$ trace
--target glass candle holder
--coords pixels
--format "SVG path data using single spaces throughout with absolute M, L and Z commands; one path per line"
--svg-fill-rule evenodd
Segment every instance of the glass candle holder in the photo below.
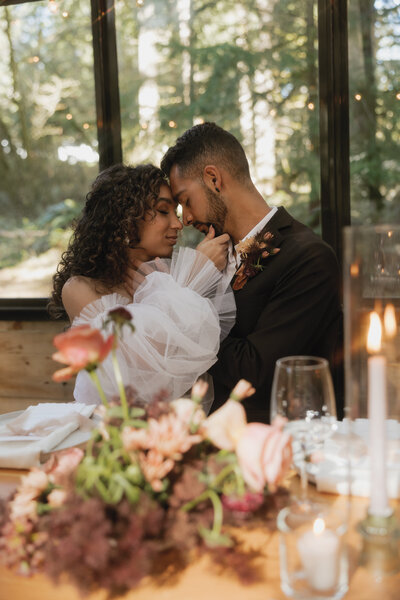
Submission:
M 353 441 L 364 441 L 365 454 L 370 457 L 364 464 L 364 473 L 370 473 L 363 488 L 361 479 L 353 488 L 358 490 L 365 489 L 370 498 L 369 512 L 373 517 L 386 518 L 391 514 L 388 498 L 400 496 L 398 461 L 390 461 L 400 449 L 400 327 L 400 226 L 380 225 L 344 228 L 344 259 L 345 391 L 346 416 L 351 420 Z M 358 467 L 363 461 L 363 456 L 358 455 L 353 466 L 353 479 L 358 477 Z
M 279 514 L 277 523 L 280 534 L 280 571 L 282 591 L 288 596 L 300 600 L 337 599 L 342 598 L 348 589 L 348 562 L 344 540 L 347 529 L 345 513 L 327 509 L 318 511 L 300 512 L 294 507 L 285 507 Z

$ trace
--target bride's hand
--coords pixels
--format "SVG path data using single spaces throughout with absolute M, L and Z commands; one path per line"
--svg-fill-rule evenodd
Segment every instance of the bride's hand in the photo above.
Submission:
M 135 259 L 132 261 L 125 274 L 123 286 L 128 295 L 134 297 L 135 293 L 147 275 L 151 274 L 155 271 L 168 272 L 166 265 L 157 257 L 151 265 L 145 262 Z
M 228 234 L 223 234 L 215 238 L 215 231 L 214 226 L 210 225 L 209 231 L 203 240 L 198 245 L 196 249 L 201 252 L 211 260 L 221 272 L 225 267 L 227 262 L 227 256 L 230 238 Z

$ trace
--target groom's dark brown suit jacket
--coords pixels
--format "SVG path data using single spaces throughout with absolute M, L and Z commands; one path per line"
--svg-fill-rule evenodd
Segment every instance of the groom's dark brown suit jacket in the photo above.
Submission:
M 336 257 L 332 249 L 307 227 L 291 217 L 284 208 L 279 208 L 264 229 L 274 234 L 273 244 L 281 251 L 263 260 L 264 269 L 247 281 L 243 288 L 235 292 L 237 311 L 236 323 L 229 335 L 221 344 L 217 363 L 210 369 L 214 382 L 214 400 L 212 412 L 227 400 L 230 391 L 240 378 L 251 381 L 257 392 L 243 402 L 249 421 L 269 422 L 270 395 L 275 363 L 278 358 L 291 355 L 309 355 L 325 357 L 333 364 L 342 320 L 342 312 L 340 300 L 340 275 Z

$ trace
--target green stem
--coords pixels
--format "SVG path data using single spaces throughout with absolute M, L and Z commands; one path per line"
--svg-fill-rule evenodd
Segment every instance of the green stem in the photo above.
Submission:
M 129 412 L 127 400 L 124 386 L 120 369 L 116 355 L 115 349 L 112 349 L 112 362 L 114 370 L 115 377 L 117 384 L 119 392 L 123 414 L 124 421 L 127 421 L 129 418 Z
M 236 465 L 232 464 L 229 464 L 225 466 L 215 478 L 212 483 L 212 487 L 215 488 L 220 484 L 220 482 L 224 480 L 227 475 L 233 471 L 236 471 Z
M 236 465 L 234 470 L 235 472 L 237 486 L 238 494 L 239 496 L 243 496 L 245 493 L 245 487 L 244 480 L 239 467 L 240 466 Z
M 185 504 L 181 509 L 188 512 L 198 504 L 205 500 L 210 499 L 213 505 L 214 515 L 212 533 L 218 535 L 221 531 L 223 520 L 223 509 L 221 501 L 217 493 L 213 489 L 208 489 L 200 495 L 195 499 Z
M 198 504 L 210 497 L 209 496 L 209 490 L 207 490 L 201 494 L 196 498 L 186 503 L 182 508 L 183 511 L 188 512 Z
M 93 371 L 88 371 L 90 376 L 96 387 L 102 401 L 105 407 L 108 408 L 109 406 L 107 399 L 101 386 L 101 384 L 96 371 L 92 370 Z

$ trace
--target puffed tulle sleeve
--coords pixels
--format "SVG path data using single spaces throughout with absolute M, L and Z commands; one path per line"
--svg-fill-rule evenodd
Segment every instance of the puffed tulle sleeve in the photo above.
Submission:
M 148 402 L 163 389 L 171 400 L 180 397 L 191 388 L 194 382 L 216 362 L 220 342 L 229 332 L 235 321 L 236 309 L 233 293 L 226 278 L 202 253 L 190 248 L 181 248 L 173 253 L 172 259 L 160 259 L 143 264 L 143 271 L 146 277 L 134 294 L 134 301 L 115 293 L 104 296 L 85 307 L 72 325 L 90 324 L 94 328 L 101 329 L 109 311 L 118 306 L 124 306 L 131 313 L 135 331 L 125 327 L 117 349 L 117 356 L 124 384 L 133 386 L 139 399 Z M 97 392 L 88 374 L 83 371 L 78 374 L 74 394 L 75 400 L 86 403 L 101 402 Z M 110 398 L 118 393 L 110 355 L 97 370 L 105 395 Z

